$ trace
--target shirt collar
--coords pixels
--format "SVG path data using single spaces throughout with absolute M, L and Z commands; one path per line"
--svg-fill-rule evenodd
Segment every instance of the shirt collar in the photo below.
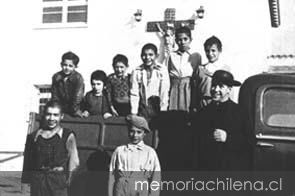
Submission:
M 181 55 L 186 54 L 191 55 L 191 49 L 188 50 L 183 52 L 182 52 L 179 50 L 176 51 L 177 54 Z
M 63 130 L 61 127 L 57 132 L 56 134 L 61 138 L 62 138 Z
M 161 69 L 161 65 L 157 63 L 156 62 L 152 69 L 153 70 L 157 70 Z M 139 70 L 145 70 L 144 65 L 145 64 L 143 64 L 139 66 L 138 69 Z
M 55 135 L 60 136 L 58 137 L 62 138 L 63 132 L 63 128 L 61 128 L 57 130 L 56 131 L 52 136 L 53 137 Z M 34 140 L 35 142 L 40 134 L 41 135 L 44 130 L 43 129 L 39 129 L 36 134 Z
M 145 145 L 143 141 L 142 141 L 137 144 L 130 144 L 132 143 L 127 144 L 127 149 L 133 151 L 137 150 L 141 150 L 142 151 Z

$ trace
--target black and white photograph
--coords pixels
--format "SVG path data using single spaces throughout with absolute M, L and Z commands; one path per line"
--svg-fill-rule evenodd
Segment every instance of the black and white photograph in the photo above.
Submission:
M 46 0 L 20 1 L 5 1 L 1 13 L 1 58 L 3 71 L 0 80 L 2 94 L 0 103 L 3 109 L 0 134 L 0 196 L 157 196 L 190 195 L 276 195 L 291 196 L 295 195 L 294 183 L 295 177 L 295 0 L 110 0 L 106 1 L 90 0 Z

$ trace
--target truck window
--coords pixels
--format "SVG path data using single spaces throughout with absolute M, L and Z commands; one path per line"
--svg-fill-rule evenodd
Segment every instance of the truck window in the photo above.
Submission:
M 283 88 L 277 87 L 275 88 L 268 88 L 264 93 L 262 103 L 263 101 L 262 115 L 263 121 L 267 126 L 278 127 L 295 128 L 295 89 L 289 88 Z

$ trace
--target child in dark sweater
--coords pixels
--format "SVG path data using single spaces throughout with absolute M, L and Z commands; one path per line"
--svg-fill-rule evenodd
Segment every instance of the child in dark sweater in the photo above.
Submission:
M 105 118 L 111 117 L 110 108 L 107 98 L 106 93 L 104 90 L 104 84 L 106 80 L 106 73 L 100 70 L 96 70 L 98 71 L 94 71 L 91 75 L 91 82 L 92 90 L 86 93 L 86 94 L 83 100 L 83 110 L 84 110 L 82 114 L 83 117 L 87 117 L 91 115 L 101 115 Z
M 52 78 L 52 100 L 59 101 L 62 105 L 64 112 L 73 116 L 81 117 L 82 113 L 80 109 L 80 105 L 83 98 L 84 92 L 84 81 L 82 75 L 76 71 L 77 66 L 79 62 L 79 57 L 72 52 L 68 52 L 63 54 L 62 58 L 61 65 L 62 70 L 54 74 Z
M 108 98 L 110 105 L 111 110 L 113 115 L 118 116 L 126 116 L 131 113 L 130 112 L 131 108 L 130 103 L 130 89 L 131 83 L 130 74 L 126 73 L 126 71 L 129 65 L 128 64 L 128 59 L 125 55 L 119 54 L 113 58 L 113 65 L 114 73 L 108 76 L 107 82 L 106 85 L 106 89 L 108 94 Z

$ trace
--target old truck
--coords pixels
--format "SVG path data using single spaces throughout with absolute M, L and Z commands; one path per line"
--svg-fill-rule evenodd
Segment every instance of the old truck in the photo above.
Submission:
M 251 126 L 256 136 L 257 142 L 254 153 L 254 170 L 263 170 L 267 171 L 272 170 L 283 171 L 290 170 L 294 170 L 295 160 L 295 74 L 259 74 L 261 75 L 256 75 L 249 78 L 244 82 L 240 90 L 239 99 L 239 103 L 246 109 L 251 121 Z
M 250 127 L 255 134 L 257 142 L 254 151 L 252 159 L 253 163 L 253 171 L 292 171 L 295 167 L 295 76 L 291 74 L 260 74 L 248 78 L 241 87 L 239 97 L 239 103 L 246 110 L 250 120 Z M 81 164 L 70 189 L 71 195 L 95 195 L 99 192 L 101 196 L 106 193 L 107 189 L 108 166 L 111 154 L 116 146 L 127 143 L 128 139 L 127 132 L 127 126 L 123 117 L 111 118 L 105 120 L 96 116 L 83 119 L 67 116 L 62 120 L 62 125 L 75 131 L 76 135 Z M 190 117 L 185 113 L 181 112 L 165 112 L 161 114 L 159 132 L 160 143 L 157 150 L 159 154 L 162 167 L 168 170 L 189 170 L 190 166 L 191 158 L 189 153 L 191 145 Z M 29 126 L 28 135 L 35 131 L 38 127 L 40 123 L 40 115 L 35 113 L 31 113 Z M 155 133 L 150 133 L 145 139 L 146 143 L 154 147 L 157 143 Z

